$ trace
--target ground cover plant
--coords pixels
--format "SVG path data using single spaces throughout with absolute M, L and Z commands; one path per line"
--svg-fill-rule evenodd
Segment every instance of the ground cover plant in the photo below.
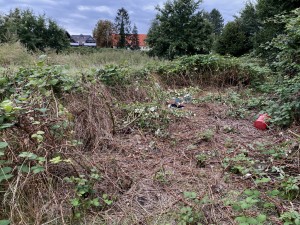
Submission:
M 26 60 L 17 62 L 17 54 L 0 66 L 0 224 L 204 224 L 299 224 L 299 184 L 299 139 L 300 129 L 297 125 L 297 76 L 282 83 L 279 89 L 275 89 L 274 73 L 268 66 L 262 66 L 260 61 L 247 58 L 222 57 L 217 55 L 204 55 L 184 56 L 172 61 L 154 59 L 138 52 L 129 52 L 111 49 L 89 50 L 78 49 L 56 55 L 49 51 L 49 55 L 24 52 Z M 271 116 L 271 124 L 266 132 L 258 130 L 252 125 L 258 115 L 267 111 Z M 0 50 L 3 60 L 8 45 L 0 45 Z M 282 103 L 294 105 L 281 111 Z M 18 49 L 23 48 L 19 44 L 13 46 Z

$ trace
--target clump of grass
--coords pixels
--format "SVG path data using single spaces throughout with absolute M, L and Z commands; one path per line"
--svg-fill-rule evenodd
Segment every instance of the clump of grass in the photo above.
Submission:
M 24 66 L 33 65 L 34 63 L 34 59 L 35 59 L 34 55 L 29 53 L 25 47 L 19 42 L 15 42 L 17 43 L 8 43 L 0 44 L 0 66 L 5 66 L 3 67 L 10 66 L 20 66 L 20 65 Z
M 146 64 L 156 62 L 157 60 L 148 56 L 144 53 L 140 51 L 134 51 L 114 49 L 96 49 L 88 54 L 84 54 L 80 51 L 75 51 L 65 52 L 58 54 L 51 52 L 48 54 L 49 58 L 49 64 L 61 64 L 66 65 L 80 69 L 83 68 L 97 68 L 109 64 L 115 64 L 121 66 L 127 66 L 129 65 L 136 68 L 143 68 Z

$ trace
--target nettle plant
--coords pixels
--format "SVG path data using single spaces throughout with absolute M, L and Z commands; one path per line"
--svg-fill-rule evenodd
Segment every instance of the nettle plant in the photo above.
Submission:
M 134 103 L 132 104 L 124 105 L 123 108 L 126 111 L 127 115 L 127 121 L 123 121 L 125 126 L 130 124 L 138 127 L 144 129 L 149 130 L 154 132 L 158 130 L 158 129 L 162 129 L 166 127 L 170 121 L 170 114 L 168 110 L 164 109 L 161 105 L 154 103 Z
M 209 201 L 206 196 L 201 200 L 199 200 L 197 193 L 193 192 L 189 192 L 187 191 L 183 193 L 183 195 L 186 200 L 190 202 L 194 205 L 194 207 L 190 206 L 184 206 L 180 208 L 180 211 L 178 215 L 178 225 L 190 225 L 197 224 L 201 225 L 204 216 L 201 210 L 202 205 L 209 202 Z
M 300 120 L 300 101 L 299 97 L 300 89 L 300 55 L 299 50 L 300 44 L 299 39 L 300 41 L 300 10 L 296 9 L 288 15 L 278 15 L 274 17 L 273 22 L 285 25 L 284 33 L 279 35 L 270 42 L 266 49 L 270 54 L 271 67 L 277 72 L 276 80 L 272 83 L 263 85 L 260 89 L 267 92 L 270 96 L 266 100 L 267 104 L 265 110 L 272 116 L 271 122 L 276 125 L 284 127 L 291 125 L 294 121 L 299 122 Z
M 40 157 L 33 153 L 29 152 L 23 152 L 18 155 L 18 156 L 20 163 L 18 164 L 11 164 L 13 163 L 9 160 L 5 160 L 5 159 L 0 160 L 0 184 L 8 181 L 12 178 L 17 174 L 20 173 L 33 174 L 37 174 L 43 172 L 45 169 L 45 164 L 46 160 L 45 157 Z M 9 146 L 7 142 L 0 142 L 0 158 L 4 158 L 6 150 Z
M 254 189 L 246 189 L 240 196 L 238 200 L 226 199 L 224 200 L 225 205 L 230 205 L 234 211 L 239 215 L 235 217 L 235 221 L 239 224 L 241 225 L 260 224 L 265 224 L 263 223 L 267 221 L 267 215 L 262 213 L 259 214 L 255 216 L 250 216 L 247 214 L 247 210 L 251 210 L 261 208 L 268 208 L 273 206 L 266 202 L 261 199 L 261 194 L 258 190 Z
M 65 178 L 64 180 L 74 185 L 74 191 L 75 195 L 74 198 L 70 199 L 70 202 L 72 206 L 73 214 L 73 218 L 78 219 L 82 218 L 87 211 L 93 208 L 105 209 L 106 207 L 111 205 L 113 202 L 112 197 L 111 199 L 107 193 L 103 193 L 101 197 L 97 196 L 95 188 L 95 184 L 101 180 L 101 176 L 96 169 L 92 169 L 88 175 L 80 175 L 77 177 L 73 177 L 75 176 Z

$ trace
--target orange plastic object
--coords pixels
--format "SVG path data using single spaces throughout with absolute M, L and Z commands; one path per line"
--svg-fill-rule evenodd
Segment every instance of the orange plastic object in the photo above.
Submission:
M 260 114 L 258 118 L 254 123 L 254 125 L 257 129 L 261 130 L 265 130 L 268 128 L 269 122 L 268 124 L 268 119 L 272 118 L 267 114 Z

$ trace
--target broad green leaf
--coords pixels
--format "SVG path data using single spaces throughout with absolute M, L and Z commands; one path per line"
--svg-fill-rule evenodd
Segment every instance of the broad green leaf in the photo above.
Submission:
M 4 101 L 0 104 L 0 105 L 5 112 L 8 113 L 12 112 L 13 108 L 13 104 L 10 100 L 6 100 Z
M 275 189 L 276 190 L 273 190 L 269 192 L 268 193 L 269 196 L 278 196 L 280 193 L 280 191 Z
M 57 79 L 52 79 L 49 83 L 49 84 L 54 85 L 55 85 L 60 81 Z
M 108 205 L 110 205 L 114 202 L 112 200 L 104 199 L 104 202 Z
M 10 223 L 10 221 L 8 220 L 0 220 L 0 225 L 9 225 Z
M 247 218 L 244 216 L 240 216 L 242 217 L 237 217 L 236 216 L 235 221 L 242 223 L 243 223 L 247 222 Z
M 256 217 L 257 221 L 261 223 L 265 222 L 267 218 L 266 215 L 261 214 Z
M 80 205 L 80 203 L 79 199 L 75 198 L 76 199 L 71 199 L 71 205 L 75 207 Z
M 255 218 L 251 217 L 247 218 L 247 223 L 252 224 L 257 224 L 257 220 Z
M 26 158 L 33 160 L 35 160 L 37 157 L 37 155 L 33 153 L 29 152 L 21 152 L 23 153 L 19 154 L 19 157 Z
M 246 209 L 249 208 L 249 204 L 245 203 L 247 202 L 242 202 L 240 206 L 241 206 L 242 209 Z
M 35 166 L 31 167 L 31 168 L 34 174 L 36 174 L 44 171 L 45 170 L 44 167 L 40 166 Z
M 5 174 L 1 176 L 0 177 L 0 184 L 3 180 L 7 180 L 13 177 L 13 175 L 11 174 Z
M 60 156 L 58 156 L 50 160 L 51 163 L 56 164 L 60 163 L 62 161 Z
M 0 168 L 0 175 L 4 175 L 9 173 L 13 170 L 12 169 L 11 167 L 2 167 L 4 168 Z
M 40 111 L 38 112 L 44 113 L 49 109 L 46 108 L 37 108 L 34 110 Z
M 8 145 L 8 143 L 6 142 L 0 142 L 0 150 L 2 148 L 6 148 Z
M 21 172 L 28 173 L 30 172 L 30 168 L 26 165 L 21 165 L 23 166 L 19 166 L 18 168 Z
M 41 162 L 45 162 L 46 160 L 46 158 L 44 157 L 38 157 L 37 159 L 41 164 Z
M 4 123 L 6 124 L 2 124 L 0 127 L 0 130 L 12 127 L 13 126 L 15 125 L 12 123 Z
M 249 189 L 248 189 L 244 191 L 245 194 L 249 196 L 253 195 L 253 191 Z
M 269 178 L 264 178 L 260 179 L 256 179 L 255 182 L 256 184 L 265 183 L 269 182 L 271 179 Z
M 194 192 L 185 192 L 183 193 L 185 198 L 195 199 L 197 196 L 198 195 Z
M 97 206 L 101 206 L 100 205 L 98 198 L 96 198 L 92 200 L 91 199 L 90 204 L 91 204 L 97 207 Z

